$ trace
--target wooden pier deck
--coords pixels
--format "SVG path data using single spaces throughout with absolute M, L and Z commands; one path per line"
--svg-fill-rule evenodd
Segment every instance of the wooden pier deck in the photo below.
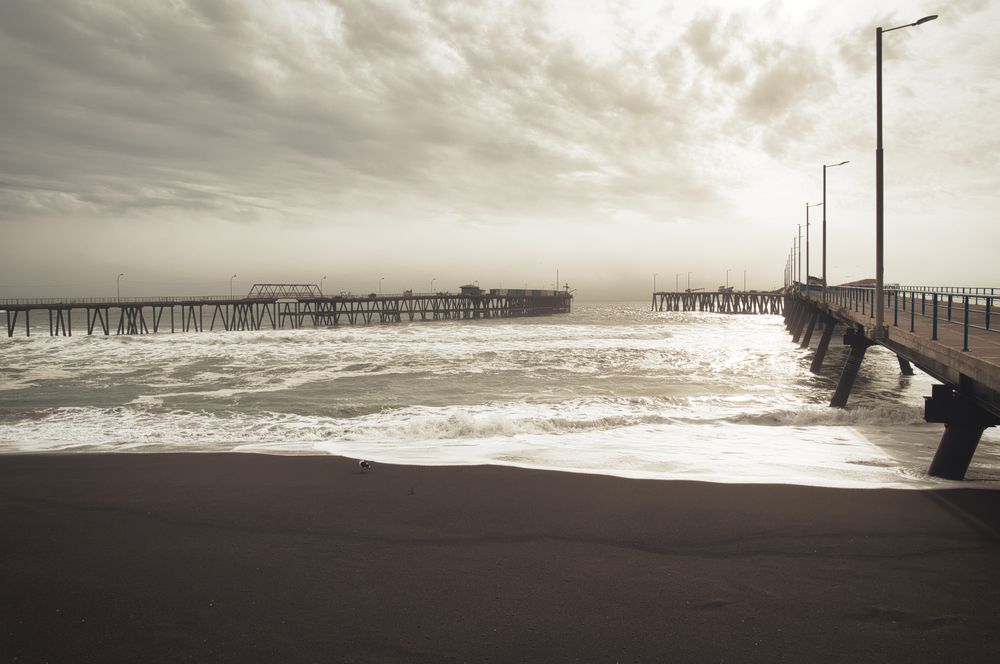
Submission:
M 568 291 L 513 289 L 483 289 L 464 285 L 457 294 L 452 292 L 353 295 L 347 294 L 332 296 L 323 294 L 317 286 L 308 284 L 256 284 L 246 297 L 203 296 L 181 297 L 42 299 L 0 300 L 0 310 L 5 311 L 7 336 L 12 337 L 19 331 L 31 336 L 31 311 L 47 312 L 49 336 L 73 336 L 73 312 L 84 315 L 86 334 L 123 335 L 149 334 L 163 331 L 178 332 L 224 330 L 229 331 L 315 327 L 464 319 L 472 320 L 570 313 L 573 295 Z

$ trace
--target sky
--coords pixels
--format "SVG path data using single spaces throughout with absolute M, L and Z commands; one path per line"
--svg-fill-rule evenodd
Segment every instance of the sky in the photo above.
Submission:
M 939 19 L 884 35 L 885 277 L 887 284 L 1000 286 L 1000 39 L 1000 0 L 658 2 L 294 0 L 6 0 L 0 11 L 0 298 L 114 295 L 119 273 L 122 296 L 222 294 L 247 291 L 254 282 L 322 283 L 325 292 L 452 290 L 474 280 L 484 287 L 549 287 L 568 284 L 580 299 L 648 299 L 655 274 L 657 290 L 690 287 L 777 288 L 809 203 L 822 202 L 822 164 L 851 163 L 827 171 L 827 259 L 830 284 L 875 276 L 875 28 L 903 25 L 932 13 Z M 821 275 L 823 206 L 809 210 L 810 273 Z

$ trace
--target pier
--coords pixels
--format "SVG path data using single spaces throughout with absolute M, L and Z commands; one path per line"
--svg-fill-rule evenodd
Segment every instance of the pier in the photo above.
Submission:
M 784 293 L 749 291 L 739 291 L 723 289 L 718 291 L 653 292 L 652 311 L 694 311 L 736 314 L 760 314 L 781 315 L 784 310 Z
M 875 323 L 875 289 L 870 287 L 828 287 L 795 283 L 786 290 L 784 308 L 785 323 L 795 342 L 808 349 L 815 333 L 820 333 L 810 369 L 819 374 L 836 329 L 843 329 L 842 341 L 850 350 L 830 404 L 834 407 L 845 407 L 868 347 L 878 344 L 897 354 L 901 373 L 912 373 L 912 366 L 916 366 L 940 382 L 925 399 L 925 421 L 946 425 L 928 474 L 949 479 L 963 479 L 985 429 L 1000 424 L 1000 332 L 995 315 L 1000 289 L 991 288 L 895 287 L 886 289 L 883 305 L 885 324 L 880 330 Z
M 141 335 L 162 332 L 200 332 L 218 329 L 228 331 L 314 327 L 465 319 L 472 320 L 547 315 L 571 312 L 572 292 L 567 290 L 517 289 L 483 289 L 473 285 L 461 286 L 458 293 L 448 292 L 356 295 L 352 294 L 326 295 L 316 284 L 255 284 L 245 297 L 209 296 L 168 296 L 137 298 L 0 299 L 0 310 L 5 311 L 7 336 L 12 337 L 22 329 L 25 336 L 31 336 L 31 312 L 47 314 L 49 336 L 73 336 L 73 313 L 86 321 L 85 334 Z

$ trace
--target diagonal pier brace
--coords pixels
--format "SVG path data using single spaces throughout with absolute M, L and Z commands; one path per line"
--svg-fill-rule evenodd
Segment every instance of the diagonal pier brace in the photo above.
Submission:
M 811 364 L 810 371 L 815 374 L 819 374 L 821 370 L 833 333 L 837 323 L 833 317 L 826 317 L 824 320 L 824 328 L 814 356 Z
M 962 480 L 970 464 L 982 435 L 986 428 L 1000 424 L 1000 419 L 989 413 L 948 385 L 933 385 L 931 397 L 925 397 L 925 421 L 945 424 L 945 430 L 928 472 L 932 476 L 954 480 Z
M 804 349 L 809 347 L 815 326 L 818 320 L 820 315 L 818 310 L 813 310 L 808 316 L 808 323 L 800 345 L 800 347 Z
M 845 364 L 838 384 L 830 403 L 831 407 L 845 407 L 867 349 L 874 343 L 861 333 L 849 328 L 844 334 L 844 344 L 850 346 L 851 350 Z

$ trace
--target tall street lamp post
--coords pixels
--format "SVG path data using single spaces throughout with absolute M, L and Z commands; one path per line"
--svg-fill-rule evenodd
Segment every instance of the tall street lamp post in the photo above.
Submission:
M 690 281 L 691 271 L 687 272 L 687 290 L 690 291 L 691 285 Z
M 798 282 L 801 283 L 802 271 L 802 224 L 797 224 L 798 232 L 796 243 L 797 252 L 796 270 L 797 268 L 796 277 Z
M 732 269 L 728 268 L 726 270 L 726 286 L 727 290 L 729 286 L 729 274 L 731 270 Z
M 809 219 L 809 208 L 822 205 L 822 203 L 812 204 L 806 203 L 806 258 L 805 262 L 806 276 L 806 282 L 807 294 L 809 291 L 809 275 L 810 271 L 809 262 L 809 228 L 810 224 Z
M 675 273 L 675 292 L 679 292 L 679 279 L 680 273 Z
M 875 301 L 876 307 L 875 334 L 880 337 L 884 335 L 884 273 L 883 250 L 884 202 L 882 112 L 882 37 L 883 33 L 914 26 L 936 19 L 938 15 L 928 15 L 912 23 L 888 29 L 877 27 L 876 32 L 876 126 L 877 135 L 876 158 L 876 270 Z
M 794 284 L 796 280 L 796 239 L 793 235 L 793 241 L 791 253 L 791 265 L 790 284 Z
M 382 290 L 382 281 L 384 280 L 384 276 L 379 278 L 378 291 L 381 296 Z
M 230 299 L 233 299 L 233 281 L 237 276 L 238 275 L 234 274 L 230 277 L 229 281 L 230 289 Z
M 827 179 L 826 172 L 828 168 L 840 166 L 850 163 L 849 159 L 835 164 L 829 165 L 823 164 L 823 199 L 822 204 L 823 208 L 822 229 L 822 299 L 825 303 L 827 296 L 827 206 L 826 193 L 827 189 L 826 185 Z
M 659 273 L 654 273 L 653 276 L 653 291 L 655 294 L 656 290 L 656 281 L 658 274 Z
M 323 284 L 327 276 L 323 276 L 321 279 L 320 284 L 320 292 L 322 295 L 323 291 Z
M 117 296 L 117 300 L 121 301 L 120 300 L 120 281 L 121 277 L 125 276 L 125 274 L 120 272 L 116 279 Z

